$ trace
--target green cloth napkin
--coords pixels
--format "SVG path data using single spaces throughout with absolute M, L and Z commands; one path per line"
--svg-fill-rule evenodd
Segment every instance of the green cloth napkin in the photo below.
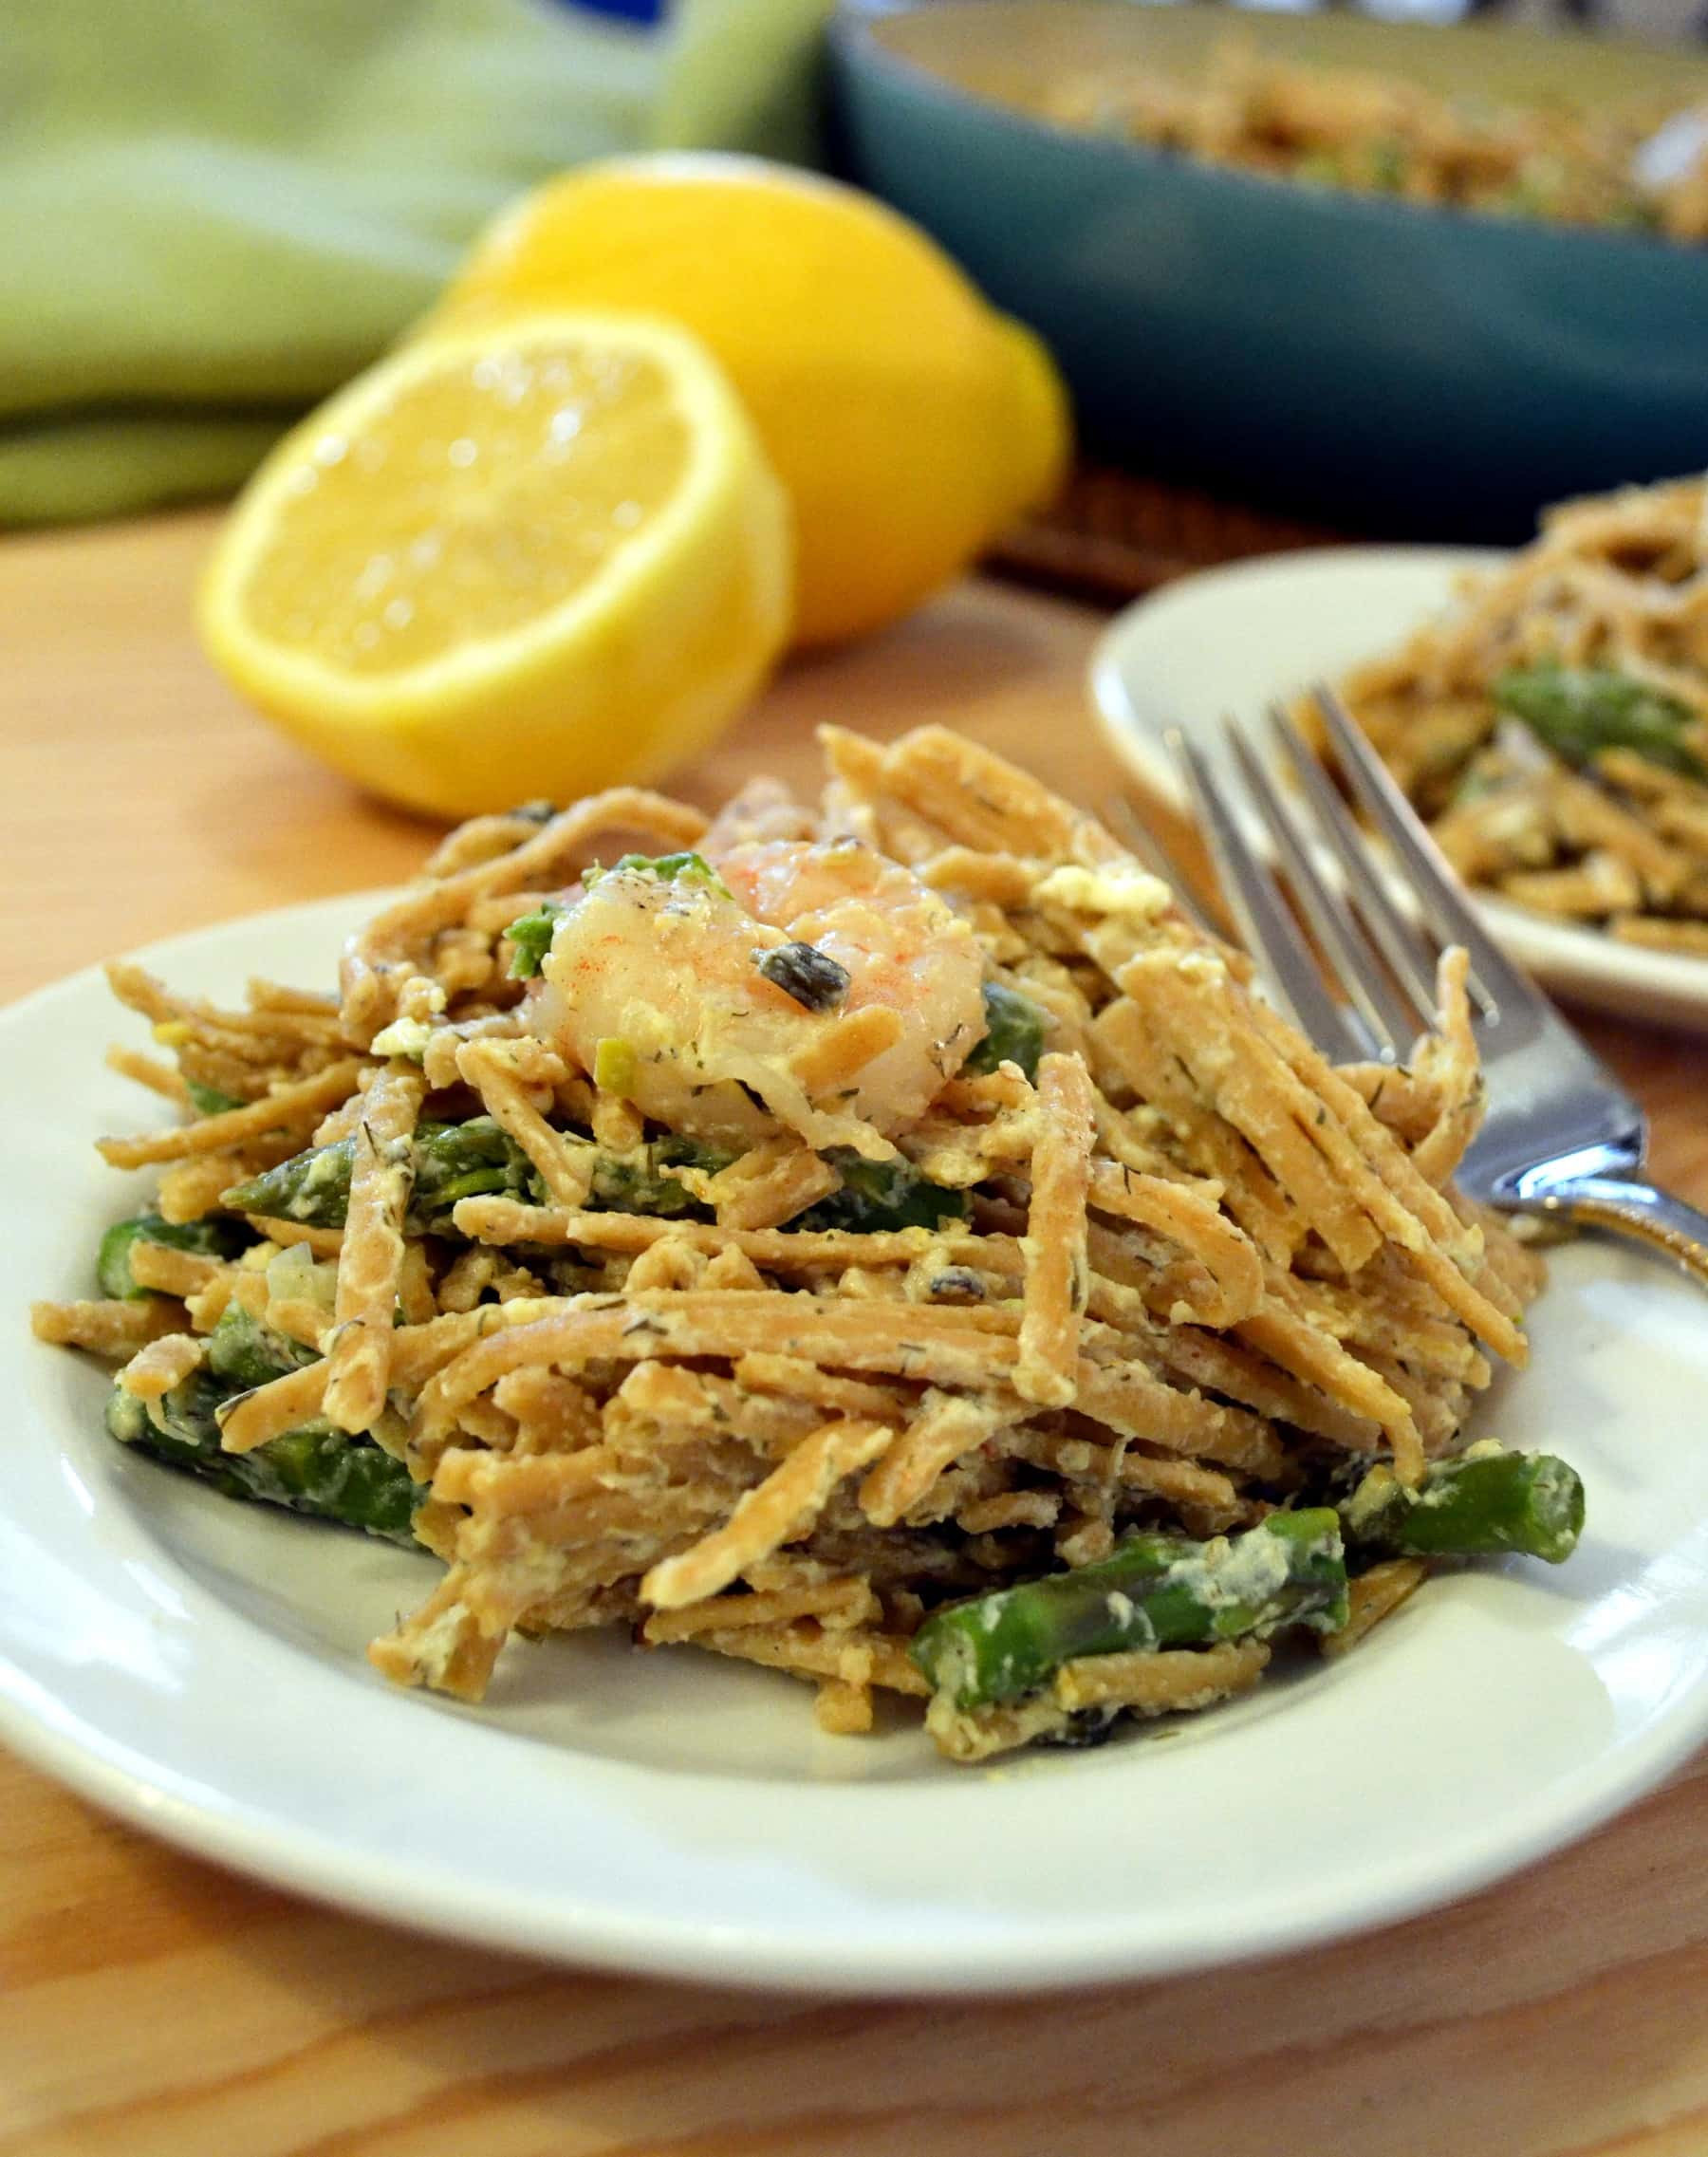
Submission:
M 10 12 L 0 147 L 0 523 L 44 522 L 106 515 L 232 488 L 293 416 L 370 361 L 432 301 L 472 236 L 502 202 L 546 175 L 589 158 L 653 147 L 724 147 L 807 160 L 816 148 L 816 56 L 828 0 L 680 0 L 661 32 L 537 0 L 54 0 Z

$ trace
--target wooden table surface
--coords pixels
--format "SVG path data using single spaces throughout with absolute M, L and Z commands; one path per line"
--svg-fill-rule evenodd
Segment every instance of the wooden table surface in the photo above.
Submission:
M 812 2151 L 857 2157 L 1067 2157 L 1167 2149 L 1170 2157 L 1412 2157 L 1472 2150 L 1494 2157 L 1699 2157 L 1708 2145 L 1708 1757 L 1585 1844 L 1466 1904 L 1368 1938 L 1290 1959 L 1192 1979 L 990 2004 L 846 2003 L 728 1991 L 584 1975 L 433 1943 L 320 1909 L 156 1845 L 0 1755 L 0 2153 L 247 2157 L 753 2157 Z M 0 878 L 0 998 L 140 940 L 251 910 L 404 876 L 430 842 L 428 827 L 357 796 L 250 717 L 198 658 L 188 594 L 211 525 L 189 515 L 87 533 L 0 541 L 0 728 L 6 789 Z M 1067 603 L 973 584 L 882 640 L 794 668 L 683 790 L 709 800 L 754 767 L 805 775 L 819 719 L 889 733 L 927 716 L 966 727 L 1093 805 L 1116 778 L 1084 715 L 1080 672 L 1101 617 Z M 1701 1050 L 1660 1033 L 1599 1024 L 1593 1034 L 1656 1115 L 1658 1169 L 1687 1196 L 1708 1203 L 1708 1132 L 1691 1107 L 1704 1075 Z

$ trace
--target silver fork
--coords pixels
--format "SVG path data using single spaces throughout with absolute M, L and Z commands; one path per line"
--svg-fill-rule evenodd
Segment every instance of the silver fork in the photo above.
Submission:
M 1708 1286 L 1708 1216 L 1657 1188 L 1642 1175 L 1649 1133 L 1643 1111 L 1532 982 L 1500 952 L 1476 917 L 1454 873 L 1385 768 L 1331 692 L 1316 689 L 1338 765 L 1393 859 L 1438 946 L 1462 944 L 1469 955 L 1475 1033 L 1487 1078 L 1487 1117 L 1456 1177 L 1465 1195 L 1507 1211 L 1546 1216 L 1630 1237 L 1664 1252 Z M 1230 909 L 1274 992 L 1318 1048 L 1334 1061 L 1401 1061 L 1434 1010 L 1434 952 L 1419 925 L 1393 901 L 1341 795 L 1284 709 L 1276 704 L 1268 716 L 1299 787 L 1300 806 L 1286 799 L 1238 727 L 1229 721 L 1229 738 L 1252 801 L 1285 872 L 1286 887 L 1248 843 L 1240 821 L 1197 746 L 1172 731 L 1169 745 L 1182 768 Z M 1339 864 L 1345 889 L 1332 888 L 1316 865 L 1324 845 Z M 1309 923 L 1316 952 L 1300 929 Z

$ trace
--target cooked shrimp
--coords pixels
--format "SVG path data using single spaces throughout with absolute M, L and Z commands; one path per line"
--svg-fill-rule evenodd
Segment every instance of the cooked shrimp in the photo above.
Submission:
M 533 1008 L 534 1028 L 585 1070 L 617 1063 L 627 1094 L 645 1116 L 711 1142 L 746 1147 L 785 1125 L 817 1147 L 845 1144 L 877 1157 L 893 1152 L 882 1135 L 917 1119 L 984 1033 L 980 954 L 969 925 L 908 871 L 857 843 L 774 840 L 743 843 L 719 851 L 715 878 L 696 868 L 667 878 L 648 867 L 610 870 L 581 895 L 559 921 Z M 864 1059 L 836 1080 L 831 1099 L 815 1100 L 812 1077 L 830 1032 L 873 1008 L 894 1013 L 900 1026 Z

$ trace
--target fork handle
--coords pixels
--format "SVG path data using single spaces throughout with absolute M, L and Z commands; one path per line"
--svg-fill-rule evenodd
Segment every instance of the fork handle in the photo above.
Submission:
M 1520 1210 L 1550 1216 L 1562 1216 L 1581 1227 L 1605 1231 L 1644 1244 L 1669 1257 L 1708 1288 L 1708 1215 L 1643 1181 L 1614 1176 L 1587 1175 L 1549 1183 L 1545 1194 L 1538 1191 Z

